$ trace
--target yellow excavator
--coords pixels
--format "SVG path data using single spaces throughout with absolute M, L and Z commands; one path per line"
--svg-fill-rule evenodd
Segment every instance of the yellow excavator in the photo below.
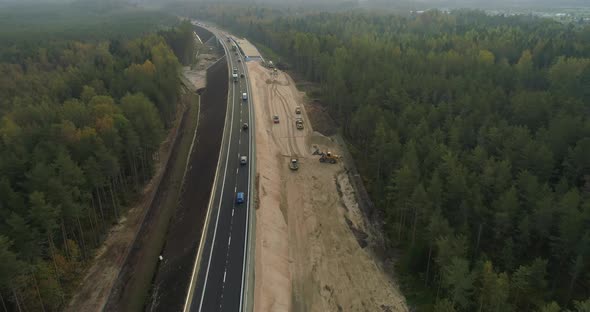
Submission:
M 319 161 L 323 163 L 328 162 L 326 163 L 335 164 L 337 163 L 337 161 L 342 157 L 338 155 L 334 155 L 330 152 L 326 152 L 328 153 L 322 153 L 321 152 Z

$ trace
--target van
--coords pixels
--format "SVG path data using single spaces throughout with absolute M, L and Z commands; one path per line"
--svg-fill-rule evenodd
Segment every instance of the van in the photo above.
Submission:
M 236 196 L 236 204 L 240 204 L 244 203 L 244 192 L 238 192 Z

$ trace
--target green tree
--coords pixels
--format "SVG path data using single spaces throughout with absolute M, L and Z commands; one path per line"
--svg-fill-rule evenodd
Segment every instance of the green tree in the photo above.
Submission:
M 481 273 L 481 287 L 479 290 L 479 311 L 510 311 L 511 309 L 508 303 L 509 289 L 510 288 L 508 275 L 505 273 L 495 274 L 491 261 L 486 261 L 483 266 Z
M 457 257 L 453 257 L 448 265 L 444 266 L 442 270 L 442 281 L 449 294 L 452 303 L 457 305 L 463 309 L 467 309 L 472 306 L 473 302 L 471 297 L 474 289 L 475 275 L 469 268 L 469 262 L 465 259 Z

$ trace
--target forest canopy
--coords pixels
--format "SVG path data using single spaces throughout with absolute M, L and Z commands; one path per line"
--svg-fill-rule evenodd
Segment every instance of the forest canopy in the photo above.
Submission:
M 4 311 L 57 311 L 62 309 L 77 286 L 86 260 L 91 259 L 95 249 L 153 175 L 160 145 L 175 116 L 180 89 L 179 57 L 188 63 L 195 44 L 192 33 L 185 23 L 171 29 L 178 21 L 166 14 L 146 11 L 106 1 L 94 1 L 60 5 L 47 5 L 39 7 L 14 6 L 0 11 L 0 302 Z
M 481 12 L 465 11 L 442 12 L 434 11 L 407 16 L 362 12 L 292 14 L 266 7 L 230 5 L 200 5 L 182 9 L 197 18 L 213 21 L 275 52 L 301 75 L 319 86 L 318 96 L 340 126 L 377 209 L 375 213 L 384 218 L 383 229 L 391 255 L 395 255 L 406 296 L 421 311 L 589 311 L 590 300 L 590 29 L 527 16 L 489 16 Z

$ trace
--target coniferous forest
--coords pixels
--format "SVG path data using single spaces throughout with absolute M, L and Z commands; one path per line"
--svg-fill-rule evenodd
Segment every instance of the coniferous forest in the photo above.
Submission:
M 0 8 L 0 145 L 0 311 L 61 311 L 81 277 L 85 265 L 111 228 L 137 199 L 144 185 L 152 177 L 160 145 L 175 116 L 180 84 L 178 75 L 179 61 L 191 63 L 186 56 L 194 55 L 192 27 L 187 22 L 173 29 L 177 19 L 161 13 L 134 8 L 112 2 L 80 2 L 65 5 L 9 6 Z
M 429 12 L 404 16 L 370 12 L 323 13 L 232 5 L 206 5 L 182 9 L 204 20 L 210 20 L 252 40 L 264 49 L 271 50 L 301 75 L 319 86 L 318 96 L 335 119 L 350 148 L 374 203 L 383 217 L 383 230 L 391 256 L 397 264 L 396 275 L 410 304 L 424 311 L 590 311 L 590 27 L 576 26 L 528 16 L 490 16 L 477 11 Z

